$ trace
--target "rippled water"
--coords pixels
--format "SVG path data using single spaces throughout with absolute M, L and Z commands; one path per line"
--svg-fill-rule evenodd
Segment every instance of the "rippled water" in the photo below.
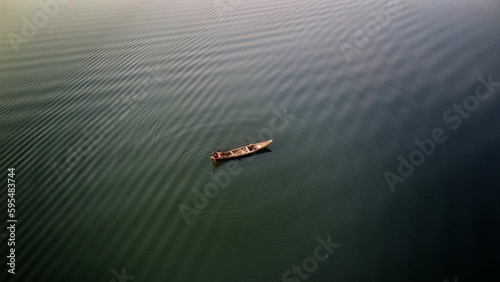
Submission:
M 43 8 L 36 1 L 24 3 L 9 1 L 2 3 L 0 66 L 0 158 L 5 179 L 8 167 L 16 167 L 16 276 L 6 273 L 7 239 L 0 232 L 3 281 L 102 281 L 288 281 L 437 281 L 449 279 L 484 281 L 498 264 L 500 204 L 498 107 L 500 88 L 482 86 L 480 77 L 500 81 L 499 1 L 250 1 L 194 0 L 172 1 L 72 1 Z M 401 182 L 388 183 L 386 172 L 398 175 L 399 155 L 408 160 L 417 147 L 415 140 L 432 139 L 435 129 L 441 129 L 447 137 Z M 274 139 L 267 152 L 213 166 L 208 158 L 213 149 L 225 150 L 266 139 Z M 325 261 L 302 264 L 314 255 L 318 237 L 340 244 Z M 477 87 L 493 92 L 486 100 L 472 100 Z M 7 193 L 1 192 L 1 218 L 6 223 Z M 466 104 L 467 113 L 454 112 L 454 104 Z M 293 264 L 301 266 L 303 273 L 294 272 Z M 447 121 L 442 117 L 451 108 Z

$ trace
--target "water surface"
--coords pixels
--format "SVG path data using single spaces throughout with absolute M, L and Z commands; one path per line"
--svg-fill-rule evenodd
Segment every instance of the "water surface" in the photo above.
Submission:
M 60 6 L 37 32 L 14 48 L 7 34 L 23 35 L 24 22 L 43 9 L 37 3 L 5 4 L 0 55 L 0 120 L 1 168 L 15 167 L 17 188 L 17 273 L 13 279 L 3 266 L 0 278 L 22 281 L 112 281 L 123 270 L 136 281 L 282 281 L 282 275 L 314 254 L 318 237 L 341 245 L 307 277 L 308 281 L 439 281 L 454 279 L 482 281 L 498 266 L 500 205 L 499 180 L 499 88 L 465 117 L 460 116 L 461 126 L 443 119 L 443 114 L 475 93 L 482 77 L 500 81 L 498 1 L 294 1 L 75 1 Z M 437 127 L 448 136 L 411 174 L 391 187 L 383 173 L 398 173 L 399 155 L 407 159 L 418 147 L 414 141 L 429 139 Z M 271 137 L 274 141 L 266 153 L 213 166 L 208 158 L 212 149 L 226 150 Z M 5 240 L 0 247 L 2 255 L 8 254 Z M 210 198 L 200 196 L 206 186 Z M 291 273 L 286 277 L 301 280 L 299 275 Z M 0 193 L 2 204 L 8 195 Z

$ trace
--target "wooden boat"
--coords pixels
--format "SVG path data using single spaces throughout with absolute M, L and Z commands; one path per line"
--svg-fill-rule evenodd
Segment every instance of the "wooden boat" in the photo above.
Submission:
M 273 140 L 266 140 L 268 141 L 257 142 L 259 143 L 254 143 L 241 147 L 230 150 L 225 152 L 221 152 L 213 153 L 211 157 L 211 158 L 214 163 L 218 160 L 222 160 L 227 159 L 239 157 L 250 154 L 254 153 L 262 149 L 267 147 Z

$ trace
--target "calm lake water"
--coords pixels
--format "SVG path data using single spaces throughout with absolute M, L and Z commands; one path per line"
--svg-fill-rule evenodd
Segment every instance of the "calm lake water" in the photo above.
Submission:
M 47 1 L 45 5 L 35 1 L 2 1 L 0 25 L 0 160 L 4 186 L 0 191 L 2 229 L 0 233 L 1 281 L 437 281 L 493 281 L 500 276 L 500 173 L 500 51 L 500 2 L 494 0 L 474 1 L 331 1 L 265 0 L 85 1 Z M 7 168 L 16 168 L 15 275 L 8 273 L 9 238 L 7 204 Z M 212 165 L 209 158 L 212 149 L 226 150 L 265 139 L 274 139 L 268 150 L 254 156 Z

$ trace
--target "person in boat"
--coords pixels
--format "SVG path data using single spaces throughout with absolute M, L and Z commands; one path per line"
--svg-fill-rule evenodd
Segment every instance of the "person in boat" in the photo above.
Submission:
M 216 150 L 218 151 L 214 153 L 214 158 L 218 158 L 222 157 L 222 153 L 220 153 L 220 150 Z

